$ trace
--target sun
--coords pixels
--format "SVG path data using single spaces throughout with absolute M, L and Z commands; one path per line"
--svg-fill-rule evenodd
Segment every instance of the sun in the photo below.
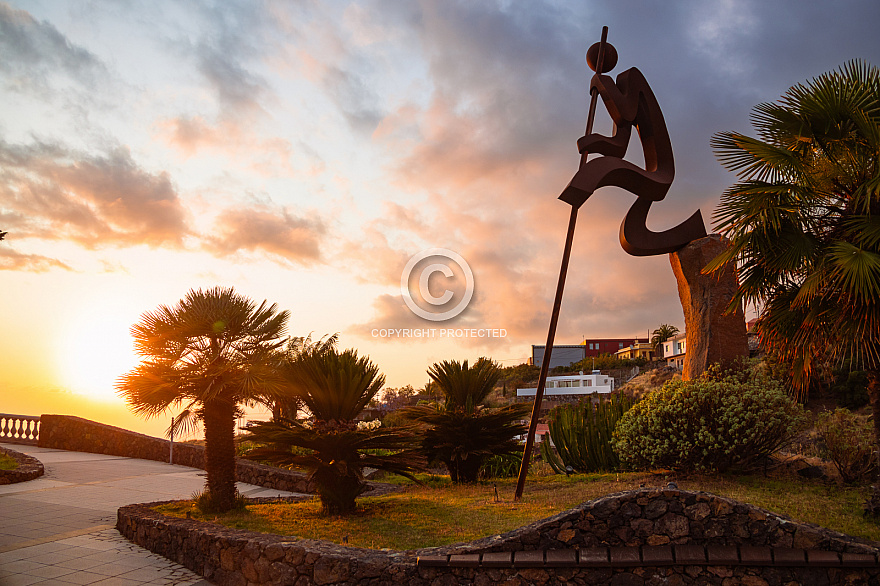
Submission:
M 63 334 L 58 338 L 57 361 L 62 385 L 79 394 L 98 400 L 120 400 L 113 385 L 120 376 L 134 367 L 138 363 L 129 329 L 133 322 L 131 316 L 126 312 L 104 309 L 81 312 L 73 318 Z

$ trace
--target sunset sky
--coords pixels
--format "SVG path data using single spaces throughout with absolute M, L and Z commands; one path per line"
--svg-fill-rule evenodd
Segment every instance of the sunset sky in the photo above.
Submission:
M 585 53 L 605 24 L 621 58 L 612 75 L 634 66 L 644 73 L 663 109 L 676 157 L 676 179 L 666 199 L 653 206 L 648 227 L 665 230 L 700 208 L 708 227 L 722 191 L 736 180 L 715 161 L 708 140 L 718 130 L 751 131 L 748 112 L 759 102 L 775 100 L 788 88 L 858 58 L 880 66 L 880 4 L 875 0 L 823 1 L 584 1 L 317 0 L 274 2 L 0 2 L 0 230 L 10 233 L 0 245 L 0 413 L 69 413 L 159 435 L 168 421 L 143 421 L 131 416 L 113 391 L 113 381 L 136 363 L 128 330 L 143 312 L 178 301 L 190 288 L 229 286 L 259 302 L 265 299 L 291 312 L 289 335 L 340 333 L 340 344 L 371 356 L 394 386 L 424 386 L 426 368 L 435 361 L 490 356 L 507 366 L 527 360 L 531 345 L 544 343 L 570 207 L 556 199 L 575 171 L 589 102 Z M 636 337 L 666 322 L 684 328 L 682 312 L 667 256 L 632 258 L 618 245 L 618 227 L 634 195 L 604 187 L 582 206 L 556 343 L 578 343 L 585 337 Z M 460 253 L 474 273 L 474 296 L 464 313 L 446 322 L 428 322 L 411 313 L 401 296 L 401 274 L 410 256 L 433 247 Z M 392 328 L 489 328 L 506 330 L 505 338 L 376 338 L 373 330 Z M 610 132 L 610 120 L 600 114 L 596 130 Z M 630 158 L 641 160 L 634 142 Z

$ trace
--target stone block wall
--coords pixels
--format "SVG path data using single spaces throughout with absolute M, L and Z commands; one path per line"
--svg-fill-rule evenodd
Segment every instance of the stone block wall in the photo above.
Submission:
M 73 416 L 61 415 L 42 415 L 39 442 L 40 447 L 113 455 L 168 462 L 170 453 L 170 441 Z M 244 460 L 236 459 L 236 480 L 264 487 L 296 492 L 314 492 L 314 485 L 302 474 Z M 204 446 L 175 442 L 173 449 L 173 464 L 205 469 Z
M 642 489 L 603 497 L 514 531 L 464 544 L 402 552 L 361 549 L 294 537 L 250 533 L 191 520 L 166 517 L 152 510 L 150 505 L 131 505 L 118 510 L 117 529 L 131 541 L 187 566 L 218 585 L 409 584 L 416 586 L 449 586 L 459 584 L 599 584 L 608 585 L 699 584 L 737 585 L 877 583 L 880 578 L 879 545 L 809 525 L 801 524 L 762 509 L 706 493 L 664 489 Z
M 17 468 L 13 470 L 0 470 L 0 485 L 22 482 L 34 479 L 44 474 L 44 465 L 37 459 L 28 455 L 13 450 L 0 447 L 0 452 L 15 459 L 18 464 Z

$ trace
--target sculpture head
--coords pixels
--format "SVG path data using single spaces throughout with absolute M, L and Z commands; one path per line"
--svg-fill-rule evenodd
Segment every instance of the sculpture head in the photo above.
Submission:
M 586 56 L 587 63 L 590 68 L 598 73 L 605 73 L 611 71 L 616 65 L 618 61 L 618 54 L 615 48 L 610 43 L 604 42 L 604 53 L 601 71 L 597 69 L 597 62 L 599 57 L 600 49 L 603 42 L 596 42 L 588 50 Z

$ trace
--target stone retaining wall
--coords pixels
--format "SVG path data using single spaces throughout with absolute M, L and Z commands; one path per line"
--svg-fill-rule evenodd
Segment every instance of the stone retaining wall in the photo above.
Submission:
M 457 584 L 544 584 L 557 583 L 623 585 L 684 584 L 752 585 L 877 583 L 880 576 L 879 545 L 799 522 L 735 501 L 705 493 L 666 489 L 643 489 L 610 495 L 508 533 L 465 544 L 403 552 L 369 550 L 298 538 L 245 532 L 191 520 L 166 517 L 152 510 L 152 505 L 131 505 L 118 510 L 117 529 L 131 541 L 187 566 L 218 585 L 247 586 L 265 584 L 309 585 L 314 584 L 411 584 L 415 586 L 449 586 Z
M 18 467 L 13 470 L 0 470 L 0 485 L 11 484 L 35 479 L 44 474 L 44 466 L 39 460 L 26 454 L 21 453 L 14 450 L 0 447 L 0 453 L 10 456 L 18 462 Z
M 170 441 L 73 416 L 61 415 L 42 415 L 39 439 L 39 447 L 113 455 L 168 462 L 170 453 Z M 314 493 L 314 485 L 302 474 L 236 458 L 236 480 L 242 482 L 279 490 Z M 176 442 L 173 447 L 173 463 L 200 469 L 205 469 L 204 446 Z

